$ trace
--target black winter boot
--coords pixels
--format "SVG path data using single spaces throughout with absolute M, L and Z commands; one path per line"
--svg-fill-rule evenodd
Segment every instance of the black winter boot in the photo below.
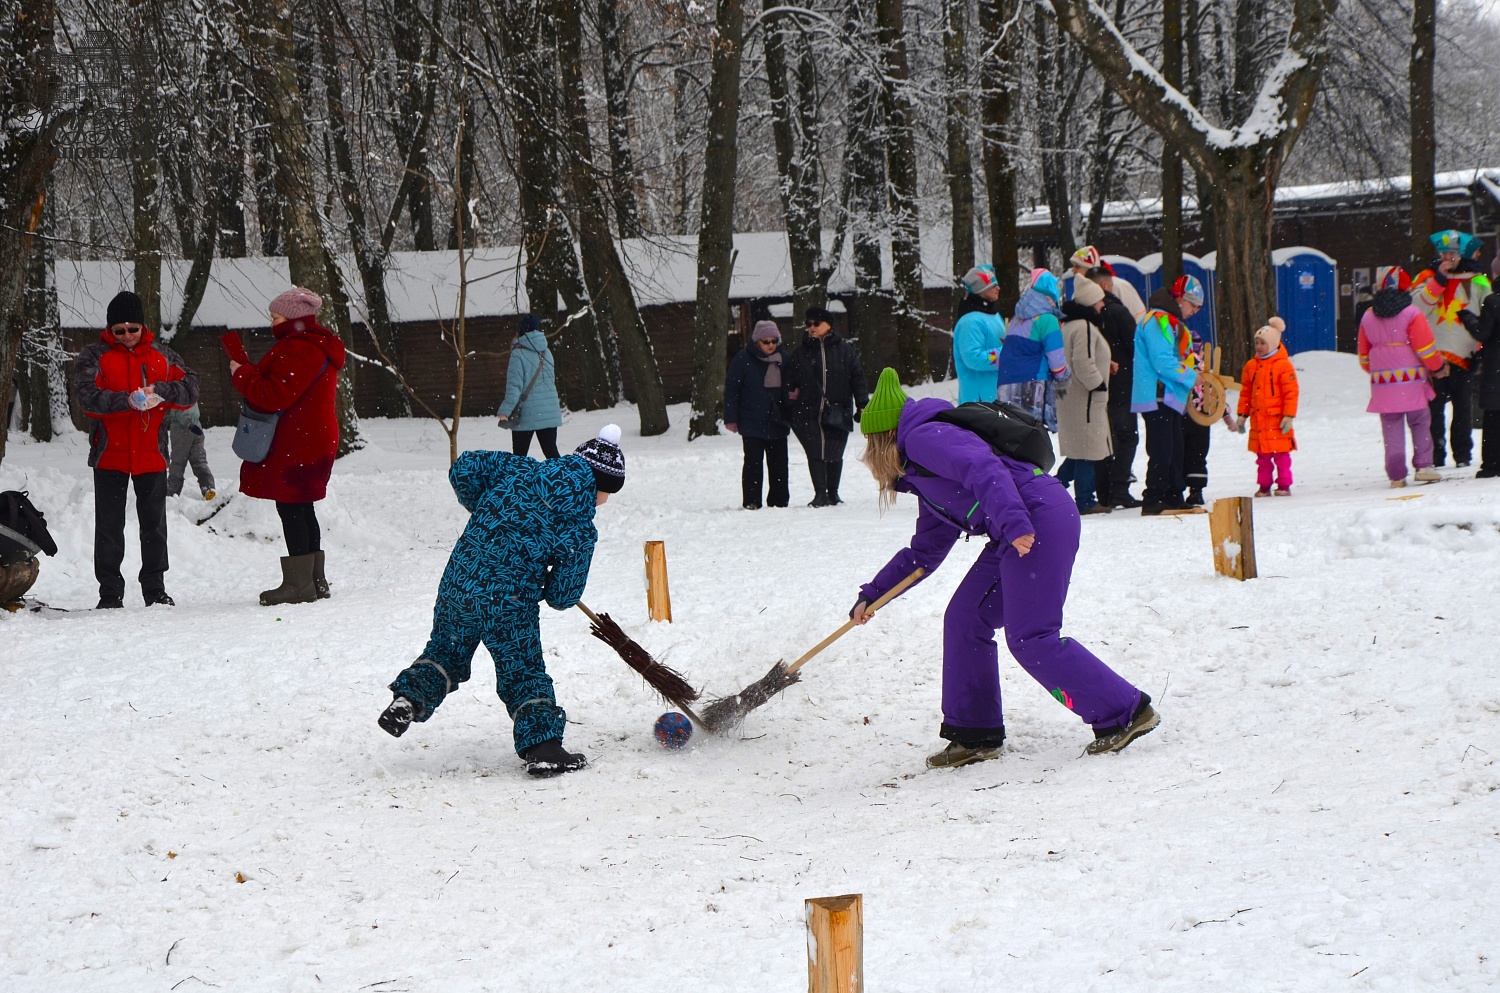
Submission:
M 1196 506 L 1203 506 L 1205 502 L 1202 489 L 1197 487 L 1191 487 L 1188 491 L 1185 501 L 1185 506 L 1191 507 Z
M 843 464 L 842 460 L 835 460 L 826 462 L 826 497 L 828 505 L 838 505 L 842 503 L 838 493 Z
M 408 698 L 397 695 L 378 719 L 378 723 L 381 728 L 394 737 L 400 737 L 407 729 L 414 718 L 414 705 Z
M 567 752 L 563 747 L 560 739 L 552 739 L 533 746 L 522 753 L 521 758 L 526 763 L 528 774 L 537 777 L 551 777 L 584 768 L 587 764 L 585 755 Z
M 283 577 L 281 585 L 273 589 L 261 592 L 258 601 L 264 606 L 312 602 L 318 599 L 313 577 L 314 571 L 314 554 L 297 556 L 285 556 L 280 559 Z
M 808 467 L 810 477 L 814 487 L 815 493 L 814 499 L 808 503 L 808 507 L 822 507 L 829 506 L 828 493 L 827 463 L 819 459 L 809 458 Z
M 319 550 L 312 553 L 314 558 L 313 583 L 317 599 L 326 599 L 331 597 L 331 591 L 324 572 L 325 559 L 323 550 Z

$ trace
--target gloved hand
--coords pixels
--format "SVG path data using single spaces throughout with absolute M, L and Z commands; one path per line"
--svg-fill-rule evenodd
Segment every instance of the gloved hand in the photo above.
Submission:
M 1059 400 L 1067 396 L 1068 384 L 1067 380 L 1059 380 L 1054 383 L 1055 392 L 1056 396 Z
M 1294 418 L 1290 416 L 1282 417 L 1280 424 L 1280 429 L 1283 434 L 1290 433 L 1293 427 Z
M 1245 434 L 1247 430 L 1249 419 L 1241 416 L 1237 421 L 1235 429 L 1240 434 Z
M 737 423 L 725 422 L 725 429 L 731 433 L 738 433 L 737 427 Z
M 854 421 L 858 424 L 861 420 L 863 410 L 859 409 L 856 409 L 853 416 Z

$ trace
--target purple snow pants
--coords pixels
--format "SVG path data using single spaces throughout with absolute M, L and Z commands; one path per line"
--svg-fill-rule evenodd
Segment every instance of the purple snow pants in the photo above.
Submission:
M 1407 472 L 1405 464 L 1405 428 L 1409 426 L 1413 443 L 1413 466 L 1418 469 L 1430 467 L 1434 464 L 1434 443 L 1431 431 L 1431 411 L 1424 407 L 1415 410 L 1380 414 L 1381 420 L 1385 454 L 1385 467 L 1389 479 L 1393 481 L 1405 479 Z
M 1139 702 L 1141 693 L 1076 641 L 1060 636 L 1064 603 L 1079 542 L 1080 519 L 1074 503 L 1060 485 L 1042 503 L 1029 506 L 1036 533 L 1036 545 L 1024 558 L 1012 546 L 992 542 L 985 548 L 955 592 L 944 617 L 943 738 L 970 746 L 997 743 L 1004 735 L 996 631 L 1004 627 L 1009 651 L 1025 670 L 1060 702 L 1096 728 L 1127 724 Z

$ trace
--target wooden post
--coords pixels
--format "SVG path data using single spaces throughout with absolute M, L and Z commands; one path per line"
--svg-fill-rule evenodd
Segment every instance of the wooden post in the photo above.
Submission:
M 860 893 L 839 896 L 809 899 L 805 901 L 809 980 L 809 993 L 861 993 L 863 989 L 862 900 Z
M 644 546 L 645 554 L 648 608 L 651 619 L 655 621 L 672 621 L 664 541 L 647 541 Z
M 1215 568 L 1218 573 L 1240 580 L 1245 580 L 1257 577 L 1253 527 L 1253 500 L 1247 496 L 1216 499 L 1213 505 L 1210 520 Z

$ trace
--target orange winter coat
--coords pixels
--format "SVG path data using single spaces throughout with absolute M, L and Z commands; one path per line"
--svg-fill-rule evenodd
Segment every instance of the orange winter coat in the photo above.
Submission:
M 1264 359 L 1253 356 L 1245 365 L 1240 380 L 1242 386 L 1238 408 L 1239 417 L 1250 416 L 1249 450 L 1258 454 L 1289 453 L 1297 448 L 1294 431 L 1282 433 L 1279 422 L 1285 417 L 1296 417 L 1298 409 L 1299 389 L 1295 371 L 1284 345 L 1279 345 L 1277 351 Z

